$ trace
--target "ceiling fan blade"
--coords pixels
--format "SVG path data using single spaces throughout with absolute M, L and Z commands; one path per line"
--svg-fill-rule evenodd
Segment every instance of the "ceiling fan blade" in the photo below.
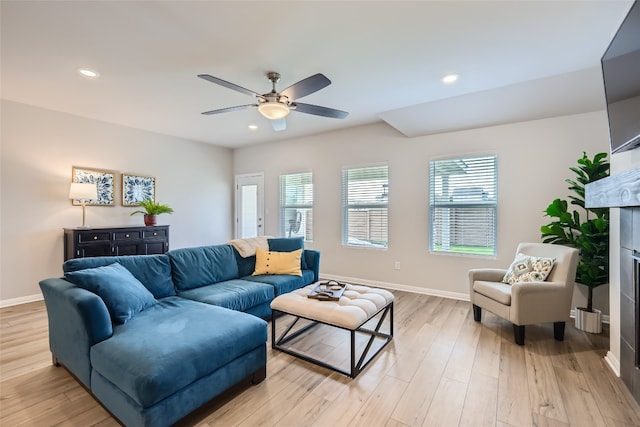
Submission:
M 274 131 L 281 131 L 286 130 L 286 119 L 282 118 L 284 119 L 273 120 L 271 121 L 272 127 Z
M 320 73 L 318 73 L 300 81 L 290 86 L 281 92 L 279 94 L 286 96 L 291 101 L 296 100 L 313 93 L 331 84 L 331 82 L 327 77 Z
M 219 109 L 208 111 L 201 113 L 204 115 L 210 115 L 223 113 L 240 110 L 245 109 L 251 107 L 257 107 L 257 105 L 253 104 L 246 104 L 248 105 L 243 105 Z
M 346 117 L 350 113 L 343 111 L 339 110 L 310 104 L 298 103 L 293 103 L 292 106 L 296 108 L 292 110 L 295 111 L 315 115 L 332 118 L 342 119 Z
M 225 87 L 248 95 L 261 97 L 261 95 L 255 92 L 240 86 L 207 74 L 202 74 L 197 76 L 208 81 Z

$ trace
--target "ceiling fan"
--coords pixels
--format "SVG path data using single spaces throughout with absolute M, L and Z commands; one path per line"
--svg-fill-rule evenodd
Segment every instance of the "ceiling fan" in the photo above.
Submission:
M 277 92 L 275 86 L 280 79 L 280 74 L 276 72 L 269 72 L 265 75 L 272 84 L 271 92 L 261 94 L 213 76 L 206 74 L 197 75 L 202 79 L 248 95 L 255 96 L 257 103 L 235 106 L 203 112 L 204 115 L 210 115 L 245 109 L 251 107 L 256 107 L 263 116 L 271 120 L 273 129 L 279 131 L 287 129 L 285 118 L 291 110 L 319 116 L 342 119 L 347 116 L 348 112 L 321 106 L 297 102 L 296 100 L 320 90 L 331 84 L 330 80 L 320 72 L 290 86 L 281 92 Z

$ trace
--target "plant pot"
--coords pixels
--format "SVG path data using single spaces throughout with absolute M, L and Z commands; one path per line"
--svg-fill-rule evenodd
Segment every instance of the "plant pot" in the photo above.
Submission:
M 156 215 L 145 214 L 144 217 L 144 222 L 146 226 L 152 226 L 156 225 L 157 220 Z
M 583 307 L 577 307 L 575 310 L 575 327 L 580 330 L 590 333 L 598 334 L 602 332 L 602 325 L 601 316 L 602 312 L 594 308 L 592 313 L 588 311 Z

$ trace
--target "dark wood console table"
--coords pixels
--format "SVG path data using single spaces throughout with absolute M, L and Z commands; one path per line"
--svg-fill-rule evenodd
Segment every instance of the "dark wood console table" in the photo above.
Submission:
M 75 258 L 103 256 L 114 256 L 160 254 L 166 253 L 169 249 L 169 226 L 136 226 L 106 227 L 80 228 L 64 228 L 64 260 Z

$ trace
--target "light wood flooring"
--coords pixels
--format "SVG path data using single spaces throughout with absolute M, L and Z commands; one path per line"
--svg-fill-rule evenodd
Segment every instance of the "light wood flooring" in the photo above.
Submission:
M 271 349 L 269 340 L 267 378 L 259 385 L 238 387 L 206 405 L 177 424 L 184 426 L 394 426 L 640 426 L 640 410 L 620 381 L 607 367 L 603 359 L 608 347 L 608 336 L 582 333 L 568 323 L 564 342 L 555 342 L 551 325 L 528 326 L 525 347 L 515 346 L 511 324 L 485 311 L 481 325 L 473 321 L 469 303 L 396 291 L 394 340 L 355 380 Z M 0 310 L 0 426 L 115 426 L 119 425 L 64 368 L 52 366 L 48 345 L 46 309 L 41 301 Z M 340 338 L 320 329 L 316 350 L 324 355 L 342 353 Z

